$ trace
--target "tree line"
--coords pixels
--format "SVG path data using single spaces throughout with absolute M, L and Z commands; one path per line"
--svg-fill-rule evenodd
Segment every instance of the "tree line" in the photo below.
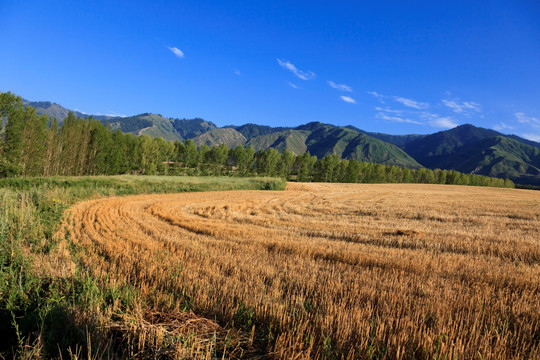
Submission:
M 298 156 L 287 150 L 280 152 L 272 148 L 257 152 L 251 147 L 238 146 L 230 148 L 223 144 L 218 146 L 197 145 L 191 140 L 169 142 L 161 138 L 153 138 L 146 135 L 138 136 L 117 130 L 112 131 L 98 120 L 78 118 L 71 112 L 61 125 L 54 118 L 50 119 L 45 115 L 37 115 L 34 108 L 24 105 L 21 98 L 9 93 L 0 93 L 0 177 L 19 176 L 46 176 L 111 175 L 128 173 L 150 175 L 182 175 L 277 176 L 296 181 L 340 182 L 355 183 L 406 183 L 451 184 L 502 187 L 515 187 L 511 180 L 494 178 L 473 174 L 465 174 L 452 170 L 429 169 L 425 168 L 415 169 L 342 159 L 334 154 L 320 159 L 307 153 Z

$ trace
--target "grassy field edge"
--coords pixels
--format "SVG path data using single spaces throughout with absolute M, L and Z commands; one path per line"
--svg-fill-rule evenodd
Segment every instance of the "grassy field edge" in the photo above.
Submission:
M 126 356 L 134 355 L 144 347 L 132 336 L 135 331 L 124 331 L 117 336 L 123 337 L 121 344 L 112 340 L 110 331 L 102 331 L 104 322 L 111 322 L 119 317 L 135 317 L 140 302 L 134 289 L 123 286 L 104 286 L 77 262 L 78 249 L 69 242 L 69 234 L 60 239 L 56 233 L 67 209 L 74 204 L 84 200 L 106 197 L 141 194 L 236 190 L 285 190 L 286 183 L 283 179 L 268 178 L 133 176 L 120 176 L 46 177 L 0 179 L 0 342 L 0 356 L 7 358 L 94 358 L 113 353 Z M 105 313 L 112 306 L 116 313 Z

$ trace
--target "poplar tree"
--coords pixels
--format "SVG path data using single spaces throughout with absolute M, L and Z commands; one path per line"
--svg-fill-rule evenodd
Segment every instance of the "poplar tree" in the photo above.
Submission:
M 20 159 L 23 149 L 23 145 L 24 111 L 24 106 L 21 98 L 9 92 L 5 93 L 0 93 L 0 116 L 3 126 L 2 156 L 0 164 L 0 175 L 9 176 L 19 175 L 21 172 Z

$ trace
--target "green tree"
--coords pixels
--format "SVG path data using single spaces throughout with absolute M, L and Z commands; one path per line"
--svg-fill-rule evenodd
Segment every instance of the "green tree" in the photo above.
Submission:
M 292 173 L 294 161 L 295 161 L 295 154 L 290 151 L 286 149 L 282 152 L 280 160 L 278 163 L 278 172 L 280 176 L 287 179 L 290 175 Z
M 229 154 L 229 148 L 224 144 L 220 144 L 219 146 L 215 146 L 211 148 L 209 152 L 207 152 L 206 157 L 206 161 L 211 165 L 213 169 L 213 173 L 217 175 L 221 175 L 223 170 L 226 165 Z
M 413 174 L 409 168 L 405 167 L 403 168 L 402 169 L 402 182 L 405 183 L 412 183 L 414 180 Z
M 334 180 L 335 172 L 339 164 L 340 159 L 338 155 L 334 154 L 331 154 L 318 161 L 315 166 L 315 180 L 323 182 L 331 182 Z
M 256 166 L 258 175 L 273 176 L 277 176 L 277 166 L 280 159 L 280 155 L 278 151 L 273 148 L 268 148 L 270 149 L 260 151 L 256 155 Z
M 355 183 L 358 182 L 358 179 L 360 175 L 361 170 L 361 166 L 360 162 L 354 159 L 351 159 L 348 163 L 348 164 L 343 182 L 351 183 Z
M 182 160 L 187 167 L 191 167 L 193 168 L 197 166 L 199 162 L 198 155 L 198 150 L 196 144 L 190 139 L 189 139 L 185 141 L 184 146 L 185 148 L 184 153 L 184 157 Z
M 317 157 L 312 155 L 308 152 L 303 154 L 296 157 L 293 167 L 293 171 L 297 176 L 297 180 L 303 182 L 307 182 L 312 181 L 314 174 L 314 167 L 317 161 Z
M 159 153 L 157 149 L 155 149 L 154 143 L 151 137 L 147 135 L 140 135 L 139 140 L 140 165 L 141 165 L 140 169 L 142 173 L 148 175 L 152 175 L 156 174 L 157 170 L 157 158 Z
M 91 118 L 86 120 L 90 129 L 90 134 L 87 158 L 86 161 L 84 174 L 88 174 L 93 175 L 114 173 L 114 169 L 112 169 L 112 154 L 116 145 L 113 140 L 111 131 L 98 121 Z
M 140 140 L 141 139 L 133 134 L 125 134 L 124 133 L 126 166 L 127 168 L 126 172 L 141 173 L 142 166 L 141 165 Z
M 446 180 L 447 172 L 446 170 L 436 169 L 434 171 L 435 183 L 440 184 L 446 184 Z
M 49 121 L 47 132 L 46 149 L 46 153 L 44 169 L 44 175 L 49 176 L 58 175 L 59 167 L 59 155 L 60 147 L 58 131 L 59 132 L 58 123 L 55 117 Z
M 335 182 L 345 182 L 346 177 L 347 173 L 347 169 L 349 165 L 349 160 L 340 160 L 334 172 L 334 175 L 332 181 Z
M 46 157 L 45 156 L 47 149 L 47 127 L 48 119 L 46 115 L 39 116 L 35 113 L 35 109 L 31 107 L 26 107 L 22 135 L 23 144 L 19 162 L 21 169 L 21 174 L 24 176 L 43 176 L 44 173 Z
M 127 158 L 127 147 L 126 136 L 119 129 L 112 134 L 112 142 L 111 147 L 109 151 L 109 155 L 108 159 L 109 163 L 108 174 L 123 174 L 129 172 L 129 166 Z
M 416 180 L 418 183 L 431 184 L 435 183 L 435 177 L 433 171 L 429 169 L 425 168 L 420 168 L 417 172 L 417 178 Z
M 23 139 L 24 119 L 25 115 L 24 110 L 24 106 L 21 98 L 9 92 L 5 93 L 0 93 L 0 116 L 1 124 L 4 124 L 2 131 L 3 135 L 3 139 L 1 147 L 0 176 L 11 176 L 20 174 L 22 170 L 20 164 L 20 159 L 23 149 Z

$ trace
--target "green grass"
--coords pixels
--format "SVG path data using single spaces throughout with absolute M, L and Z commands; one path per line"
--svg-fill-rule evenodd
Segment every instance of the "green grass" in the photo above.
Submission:
M 71 205 L 79 201 L 94 198 L 137 194 L 229 190 L 283 190 L 286 184 L 284 180 L 269 178 L 194 177 L 137 176 L 125 176 L 8 178 L 0 180 L 0 358 L 56 358 L 85 357 L 107 350 L 108 354 L 127 356 L 137 345 L 134 340 L 124 336 L 120 342 L 111 341 L 111 335 L 103 331 L 103 318 L 113 321 L 113 316 L 134 316 L 135 306 L 140 301 L 135 289 L 123 286 L 104 286 L 90 275 L 77 261 L 79 250 L 68 241 L 69 256 L 75 264 L 75 271 L 63 272 L 54 261 L 58 260 L 65 244 L 55 234 L 62 220 L 64 211 Z M 104 315 L 114 303 L 117 314 Z
M 40 190 L 51 191 L 67 191 L 72 200 L 81 200 L 93 196 L 115 196 L 148 193 L 161 193 L 207 191 L 240 190 L 257 190 L 262 189 L 281 190 L 285 188 L 286 182 L 280 179 L 259 177 L 248 178 L 228 177 L 219 177 L 211 176 L 207 177 L 187 176 L 153 176 L 119 175 L 117 176 L 92 176 L 70 177 L 44 177 L 22 178 L 6 178 L 0 179 L 0 189 L 10 189 L 20 191 Z

